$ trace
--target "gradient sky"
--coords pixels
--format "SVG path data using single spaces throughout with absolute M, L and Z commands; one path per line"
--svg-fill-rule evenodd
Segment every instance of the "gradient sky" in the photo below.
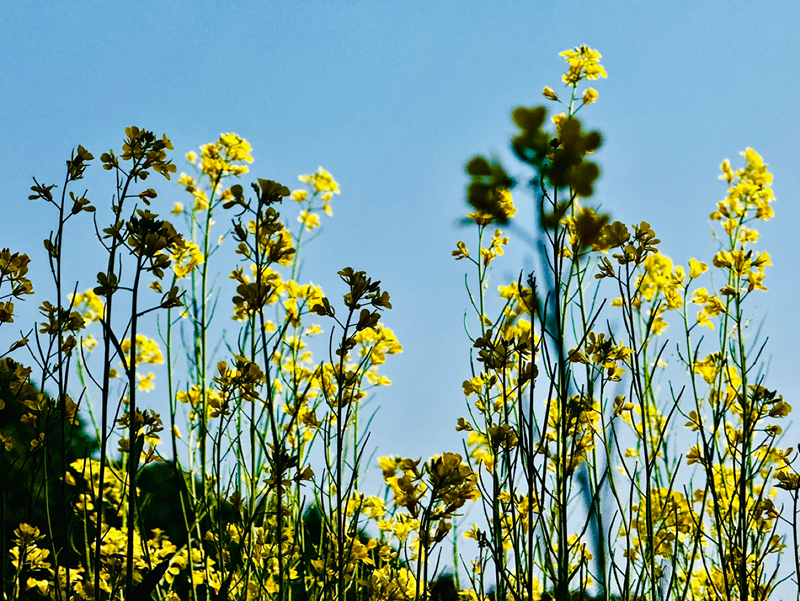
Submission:
M 80 143 L 96 155 L 120 146 L 125 126 L 134 124 L 171 137 L 179 170 L 187 170 L 182 154 L 231 131 L 245 137 L 254 147 L 251 174 L 298 187 L 297 175 L 325 166 L 343 190 L 304 264 L 302 278 L 320 284 L 331 298 L 344 292 L 335 272 L 348 264 L 382 281 L 395 307 L 384 318 L 406 348 L 403 355 L 389 358 L 385 372 L 395 384 L 379 393 L 372 440 L 380 453 L 417 457 L 462 449 L 455 422 L 466 411 L 460 383 L 469 375 L 469 343 L 463 330 L 465 262 L 456 263 L 449 254 L 460 238 L 473 243 L 473 232 L 457 226 L 466 209 L 464 164 L 477 153 L 502 157 L 512 175 L 527 172 L 510 158 L 511 109 L 545 103 L 540 91 L 546 84 L 560 91 L 564 64 L 558 52 L 584 43 L 601 51 L 609 79 L 593 82 L 600 100 L 583 115 L 586 125 L 603 133 L 605 144 L 596 156 L 603 171 L 594 200 L 623 222 L 649 221 L 663 242 L 661 252 L 686 265 L 690 256 L 709 262 L 716 248 L 710 236 L 708 216 L 726 189 L 717 178 L 724 157 L 741 166 L 740 151 L 753 146 L 775 174 L 775 219 L 762 226 L 757 248 L 770 252 L 774 264 L 752 309 L 765 316 L 771 362 L 769 384 L 796 405 L 799 385 L 797 300 L 800 288 L 791 246 L 798 238 L 800 181 L 797 104 L 800 94 L 797 60 L 800 13 L 793 2 L 387 2 L 42 2 L 0 2 L 0 138 L 2 142 L 0 246 L 31 255 L 35 288 L 51 296 L 42 242 L 54 222 L 52 213 L 26 199 L 34 175 L 41 182 L 60 182 L 69 151 Z M 533 250 L 511 231 L 513 251 L 495 268 L 495 286 L 532 263 Z M 96 163 L 86 181 L 94 204 L 107 203 L 113 188 Z M 93 285 L 93 270 L 82 269 L 92 259 L 87 245 L 84 258 L 71 266 L 82 290 Z M 186 195 L 171 183 L 157 181 L 162 211 Z M 522 229 L 534 231 L 530 211 L 520 210 Z M 28 301 L 25 315 L 33 318 L 41 297 Z M 522 191 L 514 198 L 521 210 L 527 200 Z M 159 403 L 157 390 L 144 400 Z

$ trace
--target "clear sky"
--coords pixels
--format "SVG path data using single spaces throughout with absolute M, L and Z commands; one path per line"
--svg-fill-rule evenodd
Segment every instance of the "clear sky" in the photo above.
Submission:
M 0 3 L 0 139 L 2 143 L 0 245 L 32 256 L 34 285 L 49 295 L 42 242 L 54 222 L 52 213 L 26 199 L 34 175 L 41 182 L 60 182 L 68 152 L 80 143 L 96 155 L 120 146 L 125 127 L 134 124 L 171 137 L 179 170 L 187 170 L 182 154 L 227 132 L 237 132 L 254 146 L 251 174 L 298 187 L 297 175 L 324 166 L 338 181 L 343 191 L 304 265 L 302 279 L 319 283 L 331 298 L 343 292 L 335 272 L 348 264 L 382 281 L 395 307 L 384 318 L 406 348 L 403 355 L 390 358 L 385 371 L 395 385 L 380 392 L 372 439 L 380 453 L 419 457 L 462 448 L 455 420 L 466 412 L 460 383 L 469 376 L 468 343 L 463 330 L 465 262 L 456 263 L 449 254 L 460 238 L 472 242 L 473 232 L 458 228 L 466 209 L 464 164 L 477 153 L 504 157 L 511 173 L 525 175 L 507 151 L 514 106 L 543 104 L 542 86 L 559 87 L 564 64 L 557 53 L 584 43 L 600 51 L 609 77 L 594 83 L 600 98 L 585 114 L 587 125 L 604 133 L 605 144 L 596 156 L 603 172 L 593 199 L 625 223 L 648 220 L 663 241 L 662 252 L 685 266 L 691 256 L 709 262 L 715 247 L 710 237 L 708 215 L 726 191 L 718 177 L 720 161 L 730 157 L 736 169 L 746 146 L 759 151 L 775 176 L 775 218 L 763 226 L 757 247 L 773 255 L 766 282 L 770 292 L 758 296 L 771 363 L 769 384 L 796 406 L 799 380 L 797 303 L 800 287 L 792 244 L 798 240 L 800 172 L 797 105 L 800 89 L 797 58 L 800 15 L 795 2 L 446 2 L 85 2 L 4 1 Z M 531 263 L 532 249 L 511 231 L 513 251 L 495 269 L 495 285 Z M 108 203 L 111 185 L 96 163 L 87 182 L 94 204 Z M 162 211 L 186 195 L 174 185 L 158 181 Z M 82 261 L 73 265 L 82 290 L 94 284 Z M 29 317 L 44 296 L 28 302 Z M 531 218 L 519 226 L 533 230 Z

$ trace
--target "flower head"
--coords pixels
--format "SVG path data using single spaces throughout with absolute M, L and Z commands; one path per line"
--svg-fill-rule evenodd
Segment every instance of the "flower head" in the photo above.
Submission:
M 333 179 L 332 175 L 320 166 L 316 173 L 306 175 L 302 175 L 297 178 L 302 182 L 307 183 L 313 186 L 316 193 L 321 193 L 330 192 L 334 194 L 340 194 L 338 183 Z
M 569 85 L 575 85 L 583 79 L 592 80 L 602 77 L 607 78 L 606 71 L 599 61 L 601 54 L 585 45 L 582 45 L 571 50 L 567 50 L 559 54 L 569 63 L 569 69 L 563 76 L 563 81 Z
M 543 91 L 543 96 L 548 99 L 552 101 L 558 101 L 558 97 L 556 93 L 548 86 L 546 86 Z
M 584 93 L 582 100 L 584 105 L 594 103 L 597 99 L 598 95 L 597 91 L 592 88 L 588 88 Z
M 201 171 L 213 180 L 230 175 L 240 176 L 248 172 L 248 167 L 242 163 L 250 163 L 254 160 L 250 154 L 251 146 L 245 139 L 233 133 L 223 133 L 217 142 L 206 144 L 200 147 L 201 155 L 198 162 L 196 153 L 192 152 L 187 154 L 187 161 L 199 165 Z

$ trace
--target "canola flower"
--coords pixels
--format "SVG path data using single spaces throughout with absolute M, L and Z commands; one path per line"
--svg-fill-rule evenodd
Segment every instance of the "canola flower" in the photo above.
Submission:
M 298 222 L 302 224 L 301 235 L 303 230 L 313 230 L 321 225 L 319 214 L 315 212 L 318 208 L 316 201 L 320 200 L 322 204 L 319 208 L 329 217 L 333 216 L 331 202 L 334 195 L 340 194 L 340 189 L 338 184 L 331 174 L 322 167 L 319 167 L 316 173 L 298 176 L 298 180 L 309 185 L 307 190 L 299 189 L 292 192 L 291 199 L 304 207 L 299 213 L 297 218 Z
M 252 149 L 249 143 L 243 138 L 233 133 L 223 133 L 217 142 L 206 144 L 200 147 L 200 155 L 194 152 L 187 153 L 186 158 L 191 164 L 198 166 L 203 174 L 208 176 L 212 181 L 227 175 L 239 176 L 248 173 L 249 169 L 244 163 L 252 163 L 253 159 L 250 153 Z
M 160 364 L 164 363 L 164 358 L 157 342 L 143 334 L 136 334 L 136 349 L 135 364 Z M 131 339 L 126 339 L 121 342 L 120 347 L 123 353 L 129 354 L 131 347 Z
M 105 308 L 103 302 L 93 289 L 87 289 L 84 293 L 80 293 L 73 295 L 69 295 L 69 298 L 76 310 L 79 311 L 85 321 L 89 323 L 97 322 L 103 317 Z
M 604 67 L 600 63 L 601 54 L 585 45 L 573 49 L 564 51 L 560 54 L 569 65 L 568 71 L 564 74 L 562 78 L 565 84 L 574 86 L 584 79 L 589 80 L 594 80 L 600 77 L 606 78 L 607 74 Z
M 183 241 L 183 243 L 177 246 L 175 252 L 171 254 L 173 270 L 176 278 L 180 279 L 184 278 L 188 275 L 197 267 L 205 262 L 205 257 L 202 251 L 197 244 L 191 241 Z
M 579 96 L 577 88 L 579 83 L 585 80 L 589 81 L 608 77 L 604 66 L 600 64 L 601 54 L 585 45 L 573 48 L 559 54 L 569 65 L 567 72 L 561 77 L 565 85 L 572 87 L 571 97 L 568 104 L 568 113 L 553 116 L 551 120 L 556 125 L 558 134 L 560 135 L 562 125 L 567 118 L 584 106 L 596 103 L 599 93 L 593 88 L 587 88 Z M 557 93 L 549 86 L 545 86 L 542 93 L 547 100 L 554 102 L 561 102 Z M 573 105 L 576 98 L 580 98 L 581 102 L 580 106 L 573 112 Z

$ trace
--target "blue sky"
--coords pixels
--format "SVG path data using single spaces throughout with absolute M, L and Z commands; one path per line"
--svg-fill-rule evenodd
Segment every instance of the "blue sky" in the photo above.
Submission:
M 379 393 L 372 440 L 380 453 L 420 457 L 462 448 L 454 422 L 466 412 L 460 384 L 469 375 L 468 342 L 463 330 L 465 263 L 456 263 L 449 254 L 459 239 L 472 243 L 474 233 L 456 224 L 466 211 L 464 164 L 477 153 L 502 157 L 512 174 L 526 175 L 508 153 L 512 108 L 542 104 L 542 86 L 560 89 L 564 64 L 558 52 L 584 43 L 600 51 L 609 77 L 593 84 L 600 98 L 583 116 L 587 125 L 604 133 L 605 144 L 596 156 L 603 172 L 593 199 L 623 222 L 649 221 L 663 242 L 662 252 L 685 265 L 691 256 L 709 262 L 714 250 L 707 216 L 726 191 L 717 177 L 722 158 L 741 165 L 740 151 L 753 146 L 775 174 L 775 218 L 763 226 L 757 248 L 770 252 L 774 264 L 764 281 L 770 291 L 750 307 L 764 317 L 771 363 L 769 384 L 795 405 L 798 386 L 797 264 L 792 249 L 800 217 L 796 191 L 800 188 L 797 104 L 800 93 L 797 62 L 800 13 L 792 2 L 595 2 L 141 2 L 6 2 L 0 3 L 1 138 L 2 142 L 0 246 L 31 255 L 36 288 L 49 294 L 42 241 L 54 222 L 52 213 L 26 199 L 34 175 L 41 182 L 59 182 L 69 151 L 80 143 L 96 155 L 120 145 L 125 127 L 134 124 L 171 137 L 179 170 L 187 170 L 182 154 L 232 131 L 251 141 L 255 159 L 250 174 L 298 187 L 297 175 L 324 166 L 338 181 L 343 191 L 304 265 L 302 279 L 319 283 L 332 298 L 343 291 L 335 272 L 348 264 L 382 281 L 395 306 L 385 319 L 405 347 L 404 355 L 390 358 L 385 371 L 395 384 Z M 533 250 L 511 231 L 513 249 L 495 269 L 496 285 L 532 263 Z M 111 183 L 95 164 L 86 182 L 95 205 L 109 202 Z M 157 182 L 163 211 L 184 197 L 176 185 Z M 71 266 L 82 290 L 94 284 L 83 259 Z M 532 213 L 521 209 L 521 228 L 533 231 Z M 25 308 L 30 319 L 44 296 L 40 296 Z M 77 236 L 74 243 L 91 260 L 86 241 Z

